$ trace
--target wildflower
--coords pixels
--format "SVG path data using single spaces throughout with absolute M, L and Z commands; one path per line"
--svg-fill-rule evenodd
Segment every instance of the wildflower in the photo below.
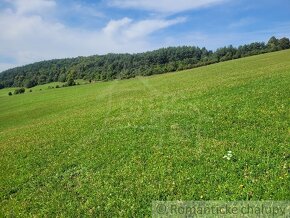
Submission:
M 231 160 L 232 156 L 233 156 L 232 151 L 228 151 L 226 155 L 225 155 L 222 157 L 228 160 Z

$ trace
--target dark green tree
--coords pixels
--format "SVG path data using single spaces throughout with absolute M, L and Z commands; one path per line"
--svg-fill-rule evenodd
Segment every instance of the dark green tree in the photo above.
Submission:
M 279 47 L 279 41 L 276 37 L 272 36 L 269 40 L 267 44 L 267 46 L 270 50 L 271 51 L 275 51 L 279 49 L 278 45 Z
M 72 86 L 76 85 L 76 84 L 74 80 L 75 75 L 75 71 L 71 71 L 68 75 L 67 80 L 67 86 Z
M 31 79 L 27 79 L 24 81 L 24 85 L 26 88 L 30 88 L 33 87 L 37 85 L 37 82 L 33 79 L 29 80 Z
M 282 50 L 287 49 L 289 49 L 290 47 L 290 40 L 288 38 L 284 37 L 280 39 L 279 42 L 279 46 Z

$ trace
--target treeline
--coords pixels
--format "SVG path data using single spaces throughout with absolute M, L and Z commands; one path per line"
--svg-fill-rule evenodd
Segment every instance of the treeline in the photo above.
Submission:
M 0 74 L 0 88 L 9 87 L 25 87 L 29 88 L 38 85 L 57 81 L 62 82 L 71 82 L 75 79 L 83 79 L 91 81 L 106 81 L 116 79 L 122 79 L 131 78 L 139 75 L 144 76 L 159 74 L 193 68 L 220 62 L 258 54 L 282 50 L 290 48 L 290 41 L 286 37 L 279 39 L 271 37 L 268 43 L 260 42 L 256 42 L 237 47 L 229 46 L 218 49 L 214 52 L 205 48 L 201 48 L 193 46 L 173 47 L 159 49 L 154 51 L 136 54 L 118 54 L 96 55 L 94 56 L 52 60 L 48 61 L 43 61 L 28 65 L 7 70 Z

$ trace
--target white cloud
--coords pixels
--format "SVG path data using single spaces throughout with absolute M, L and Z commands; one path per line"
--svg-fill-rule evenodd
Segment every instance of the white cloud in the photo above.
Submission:
M 78 3 L 73 3 L 71 7 L 71 11 L 72 9 L 73 13 L 76 13 L 82 16 L 89 16 L 98 18 L 102 18 L 105 17 L 104 13 L 95 9 L 93 6 L 89 6 Z M 68 9 L 70 9 L 69 6 Z
M 125 17 L 125 18 L 118 20 L 111 20 L 103 30 L 105 34 L 109 35 L 111 36 L 117 32 L 123 27 L 125 27 L 129 25 L 132 21 L 132 19 Z
M 56 2 L 53 0 L 5 0 L 9 3 L 13 4 L 16 9 L 16 12 L 20 14 L 28 13 L 41 12 L 45 11 L 52 8 L 56 6 Z
M 124 32 L 127 38 L 131 39 L 140 37 L 148 35 L 152 33 L 161 29 L 163 29 L 176 24 L 185 22 L 187 20 L 184 18 L 175 18 L 177 19 L 172 19 L 168 20 L 164 19 L 155 19 L 143 20 L 139 22 L 133 24 L 127 29 Z
M 220 3 L 226 1 L 224 0 L 157 0 L 159 1 L 153 0 L 112 0 L 108 3 L 112 6 L 123 8 L 131 8 L 141 10 L 145 10 L 157 12 L 174 13 L 190 10 L 198 8 L 210 6 L 214 4 Z
M 98 54 L 103 54 L 113 52 L 139 52 L 157 48 L 160 46 L 149 41 L 147 37 L 154 32 L 159 30 L 184 21 L 184 18 L 170 19 L 151 19 L 136 21 L 126 17 L 119 20 L 112 20 L 107 23 L 103 29 L 93 30 L 69 27 L 58 21 L 44 19 L 47 11 L 45 8 L 52 9 L 51 1 L 47 1 L 41 0 L 38 6 L 25 7 L 16 0 L 13 4 L 14 10 L 7 8 L 4 10 L 0 11 L 0 29 L 3 30 L 0 35 L 0 71 L 7 69 L 7 67 L 17 66 L 47 59 L 83 56 Z M 8 56 L 13 62 L 6 61 Z M 41 9 L 43 13 L 38 13 Z
M 0 62 L 0 72 L 4 71 L 4 70 L 12 68 L 16 66 L 15 64 L 3 63 Z
M 144 38 L 152 33 L 161 29 L 163 29 L 176 24 L 181 23 L 186 21 L 186 19 L 182 17 L 174 19 L 152 19 L 142 20 L 137 22 L 133 22 L 133 20 L 129 18 L 125 17 L 125 18 L 118 20 L 111 20 L 103 30 L 106 35 L 111 36 L 119 36 L 118 38 L 124 39 L 123 40 L 123 41 L 141 38 Z

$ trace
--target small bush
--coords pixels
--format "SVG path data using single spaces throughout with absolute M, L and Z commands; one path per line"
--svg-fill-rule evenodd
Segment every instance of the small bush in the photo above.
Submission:
M 72 86 L 76 85 L 76 84 L 73 78 L 69 78 L 67 82 L 67 86 Z
M 16 89 L 14 92 L 15 95 L 25 93 L 25 88 L 18 88 L 20 89 Z
M 58 85 L 56 85 L 55 88 L 60 88 L 60 86 Z
M 30 92 L 32 92 L 31 88 L 29 91 Z
M 34 79 L 30 80 L 27 79 L 25 82 L 25 85 L 23 85 L 27 88 L 30 88 L 36 86 L 37 84 L 37 83 Z
M 9 92 L 8 95 L 11 96 L 12 96 L 12 92 Z

